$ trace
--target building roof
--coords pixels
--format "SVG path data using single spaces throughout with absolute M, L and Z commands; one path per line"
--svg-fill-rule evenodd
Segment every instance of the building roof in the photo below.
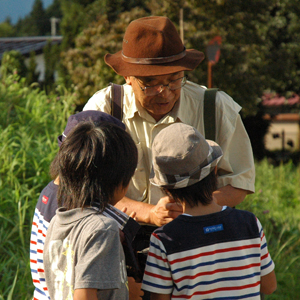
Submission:
M 37 53 L 42 51 L 43 49 L 46 45 L 49 40 L 53 44 L 60 44 L 62 40 L 62 36 L 42 36 L 40 37 L 16 37 L 0 38 L 0 60 L 1 60 L 4 52 L 14 50 L 18 51 L 24 56 L 28 55 L 33 51 Z

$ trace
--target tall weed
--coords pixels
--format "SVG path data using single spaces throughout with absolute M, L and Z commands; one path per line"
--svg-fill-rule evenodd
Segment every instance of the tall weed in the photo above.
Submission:
M 50 181 L 49 173 L 49 166 L 58 149 L 56 138 L 64 129 L 68 116 L 73 113 L 75 108 L 73 95 L 60 86 L 55 94 L 49 95 L 34 86 L 26 86 L 24 79 L 20 79 L 16 74 L 0 82 L 0 225 L 0 299 L 31 299 L 33 291 L 29 262 L 29 246 L 33 211 L 39 195 L 44 186 Z
M 295 167 L 292 162 L 275 167 L 270 164 L 265 160 L 256 164 L 256 193 L 247 196 L 243 203 L 239 205 L 238 209 L 243 209 L 251 211 L 259 218 L 263 226 L 267 239 L 269 251 L 275 263 L 275 271 L 278 283 L 278 287 L 276 292 L 270 296 L 266 296 L 266 299 L 281 299 L 290 300 L 299 299 L 300 291 L 299 279 L 300 277 L 300 184 L 300 171 L 299 167 Z

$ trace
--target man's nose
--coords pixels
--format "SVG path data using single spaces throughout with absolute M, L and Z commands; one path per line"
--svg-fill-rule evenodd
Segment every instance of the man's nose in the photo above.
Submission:
M 172 92 L 169 88 L 168 86 L 162 86 L 161 89 L 160 95 L 165 98 L 169 97 Z

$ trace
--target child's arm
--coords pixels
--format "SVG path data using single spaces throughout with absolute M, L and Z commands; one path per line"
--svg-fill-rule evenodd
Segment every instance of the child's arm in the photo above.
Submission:
M 277 286 L 277 282 L 276 277 L 274 269 L 272 272 L 266 275 L 261 277 L 261 287 L 260 289 L 261 293 L 266 294 L 271 294 L 276 290 Z
M 74 294 L 74 300 L 98 300 L 97 295 L 97 289 L 83 288 L 85 289 L 75 289 Z
M 171 294 L 163 294 L 151 293 L 150 300 L 171 300 Z

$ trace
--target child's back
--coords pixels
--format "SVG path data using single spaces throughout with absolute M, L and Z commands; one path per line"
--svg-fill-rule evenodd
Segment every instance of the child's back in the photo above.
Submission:
M 195 216 L 181 215 L 168 224 L 157 230 L 151 238 L 151 249 L 149 253 L 146 270 L 143 282 L 143 289 L 147 284 L 153 292 L 164 294 L 168 291 L 174 297 L 185 296 L 189 299 L 218 299 L 224 297 L 228 299 L 260 299 L 260 277 L 269 273 L 273 270 L 274 266 L 266 246 L 266 241 L 260 223 L 251 213 L 230 208 L 227 208 L 223 211 L 203 216 Z
M 129 134 L 119 127 L 109 123 L 103 123 L 96 125 L 91 122 L 82 122 L 75 127 L 61 145 L 58 155 L 58 166 L 59 184 L 57 197 L 59 205 L 56 216 L 52 219 L 47 232 L 43 256 L 44 262 L 46 283 L 51 299 L 103 299 L 128 299 L 128 288 L 124 254 L 120 239 L 118 223 L 104 215 L 103 211 L 109 204 L 114 205 L 125 195 L 130 180 L 135 170 L 137 162 L 137 152 L 135 144 Z
M 128 294 L 126 285 L 127 277 L 125 265 L 124 253 L 120 242 L 119 229 L 116 221 L 106 217 L 93 208 L 79 208 L 66 211 L 65 209 L 60 208 L 50 225 L 47 232 L 47 237 L 45 245 L 44 265 L 46 270 L 52 270 L 47 277 L 47 285 L 52 299 L 67 299 L 74 290 L 84 288 L 96 288 L 98 291 L 98 299 L 127 299 L 126 295 Z

